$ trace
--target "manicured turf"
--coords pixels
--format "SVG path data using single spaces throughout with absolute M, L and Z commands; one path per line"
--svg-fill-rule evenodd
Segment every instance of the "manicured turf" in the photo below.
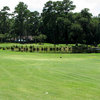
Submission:
M 100 54 L 53 54 L 35 53 L 26 53 L 16 52 L 4 51 L 0 51 L 0 100 L 100 100 Z

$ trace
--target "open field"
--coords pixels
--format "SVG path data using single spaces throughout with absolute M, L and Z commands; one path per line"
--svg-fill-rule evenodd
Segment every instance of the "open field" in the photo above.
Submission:
M 100 100 L 100 54 L 57 54 L 31 53 L 27 53 L 4 51 L 0 51 L 0 100 Z

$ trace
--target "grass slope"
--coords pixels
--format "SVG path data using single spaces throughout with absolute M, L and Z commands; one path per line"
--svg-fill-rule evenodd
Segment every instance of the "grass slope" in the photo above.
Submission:
M 27 44 L 14 43 L 0 43 L 0 47 L 10 47 L 15 45 L 16 47 L 16 45 L 19 46 L 28 46 L 41 47 L 54 47 L 54 44 L 47 43 L 43 43 L 40 45 L 39 43 L 35 44 L 37 43 Z M 75 46 L 75 44 L 67 44 L 69 45 L 63 44 L 59 44 L 55 46 L 58 47 L 67 47 L 65 46 L 70 47 Z
M 100 54 L 51 54 L 33 53 L 28 53 L 14 52 L 4 51 L 0 51 L 0 100 L 100 100 Z M 61 56 L 62 58 L 59 57 Z
M 54 47 L 54 44 L 46 43 L 41 44 L 41 46 L 39 43 L 35 44 L 37 43 L 27 44 L 14 43 L 0 43 L 0 46 L 3 47 L 8 47 L 16 45 L 21 46 L 27 46 L 25 45 L 29 46 L 34 45 L 36 47 L 50 47 L 48 46 Z M 66 47 L 66 44 L 60 44 L 58 45 L 56 46 L 58 47 L 62 47 L 60 46 Z M 73 46 L 75 44 L 68 44 L 68 46 Z

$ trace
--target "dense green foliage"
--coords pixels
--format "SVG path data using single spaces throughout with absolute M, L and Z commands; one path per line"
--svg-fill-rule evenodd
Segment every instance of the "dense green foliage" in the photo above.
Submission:
M 39 12 L 35 11 L 33 12 L 29 10 L 27 5 L 22 2 L 18 2 L 20 3 L 15 7 L 15 11 L 11 14 L 12 13 L 9 13 L 10 8 L 6 6 L 0 11 L 0 41 L 2 42 L 6 41 L 11 42 L 45 42 L 57 44 L 61 43 L 68 44 L 74 44 L 78 45 L 79 43 L 82 44 L 86 44 L 95 45 L 95 46 L 100 43 L 100 15 L 98 15 L 98 17 L 91 16 L 93 15 L 90 13 L 88 8 L 86 8 L 81 11 L 77 13 L 75 13 L 73 12 L 76 6 L 74 5 L 72 1 L 68 0 L 65 0 L 61 1 L 48 1 L 44 6 L 43 10 L 41 14 Z
M 100 54 L 50 54 L 32 53 L 8 52 L 0 51 L 0 99 L 3 100 L 52 100 L 99 100 L 100 98 Z

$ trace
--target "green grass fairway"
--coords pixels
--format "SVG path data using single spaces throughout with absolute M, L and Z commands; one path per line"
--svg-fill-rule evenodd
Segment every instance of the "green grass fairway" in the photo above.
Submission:
M 37 53 L 26 53 L 16 52 L 4 51 L 0 51 L 0 100 L 100 100 L 100 54 L 55 54 Z

